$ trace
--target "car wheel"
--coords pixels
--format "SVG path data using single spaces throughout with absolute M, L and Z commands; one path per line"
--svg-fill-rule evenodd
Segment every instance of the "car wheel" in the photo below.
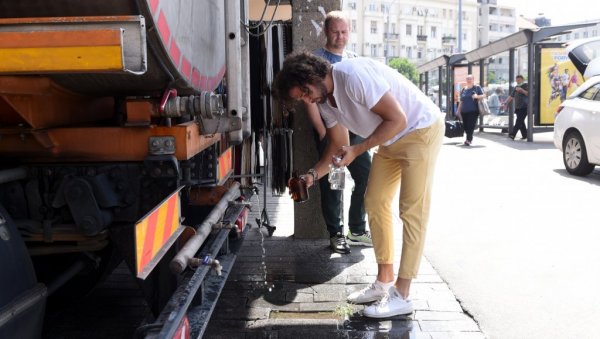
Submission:
M 563 160 L 566 170 L 571 174 L 579 176 L 585 176 L 591 173 L 594 169 L 595 165 L 589 163 L 588 161 L 585 143 L 580 133 L 571 130 L 566 136 L 563 141 Z

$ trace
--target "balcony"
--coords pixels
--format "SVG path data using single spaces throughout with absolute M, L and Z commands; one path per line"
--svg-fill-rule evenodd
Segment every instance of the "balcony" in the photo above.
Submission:
M 425 35 L 417 35 L 417 41 L 420 42 L 425 42 L 427 41 L 427 37 L 429 36 Z
M 442 44 L 454 44 L 456 41 L 456 37 L 452 36 L 443 36 L 442 39 Z
M 384 39 L 393 40 L 398 40 L 399 38 L 399 34 L 397 33 L 384 33 Z

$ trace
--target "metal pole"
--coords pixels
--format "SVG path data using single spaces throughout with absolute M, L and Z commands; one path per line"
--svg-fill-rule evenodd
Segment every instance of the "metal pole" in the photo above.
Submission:
M 453 118 L 456 113 L 454 109 L 454 86 L 453 67 L 447 63 L 447 78 L 446 76 L 447 84 L 447 110 L 450 114 L 450 118 Z M 448 117 L 448 114 L 445 115 Z
M 512 85 L 515 80 L 515 69 L 514 65 L 515 53 L 514 47 L 509 50 L 509 86 L 508 90 L 509 90 L 508 94 L 510 95 L 514 89 L 513 85 Z M 509 120 L 508 123 L 509 121 L 508 129 L 509 127 L 508 133 L 510 134 L 514 125 L 514 122 L 513 111 L 512 107 L 514 107 L 514 102 L 511 102 L 511 108 L 507 107 Z
M 485 79 L 486 77 L 484 71 L 485 73 L 485 64 L 484 59 L 480 59 L 479 62 L 479 71 L 480 69 L 479 80 L 480 86 L 482 89 L 484 93 L 483 93 L 485 96 Z M 483 127 L 483 117 L 480 113 L 479 118 L 479 131 L 483 133 L 484 128 Z
M 443 104 L 443 84 L 442 80 L 443 74 L 442 66 L 439 66 L 438 69 L 438 101 L 440 110 L 442 110 Z M 448 111 L 448 107 L 446 103 L 446 112 Z
M 458 53 L 462 53 L 462 0 L 458 0 L 458 47 Z
M 533 142 L 533 112 L 535 91 L 533 91 L 535 85 L 534 82 L 535 58 L 535 45 L 531 41 L 528 45 L 528 76 L 527 80 L 528 86 L 528 106 L 527 119 L 528 117 L 527 128 L 528 132 L 527 137 L 527 142 Z

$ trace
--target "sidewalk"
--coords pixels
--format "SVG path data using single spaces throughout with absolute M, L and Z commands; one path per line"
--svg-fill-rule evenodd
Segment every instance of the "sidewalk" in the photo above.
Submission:
M 266 229 L 257 227 L 256 221 L 263 207 L 262 192 L 253 198 L 253 210 L 248 222 L 253 226 L 248 231 L 245 241 L 214 312 L 204 338 L 354 338 L 485 338 L 475 321 L 464 312 L 452 292 L 424 257 L 417 277 L 413 282 L 410 295 L 415 309 L 414 315 L 375 320 L 361 316 L 362 305 L 354 305 L 346 303 L 346 295 L 374 281 L 376 276 L 376 266 L 373 249 L 365 247 L 352 247 L 352 253 L 347 256 L 330 252 L 328 239 L 308 240 L 298 240 L 293 238 L 293 202 L 288 196 L 272 197 L 269 190 L 267 194 L 267 210 L 271 224 L 277 227 L 272 237 L 267 237 Z M 400 247 L 396 249 L 398 261 Z M 396 237 L 401 237 L 401 232 L 396 232 Z

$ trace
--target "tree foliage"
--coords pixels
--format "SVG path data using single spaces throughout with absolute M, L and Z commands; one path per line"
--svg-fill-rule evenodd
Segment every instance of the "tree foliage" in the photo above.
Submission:
M 419 81 L 418 74 L 416 67 L 409 59 L 405 58 L 394 58 L 389 60 L 388 65 L 396 70 L 410 80 L 417 86 Z

